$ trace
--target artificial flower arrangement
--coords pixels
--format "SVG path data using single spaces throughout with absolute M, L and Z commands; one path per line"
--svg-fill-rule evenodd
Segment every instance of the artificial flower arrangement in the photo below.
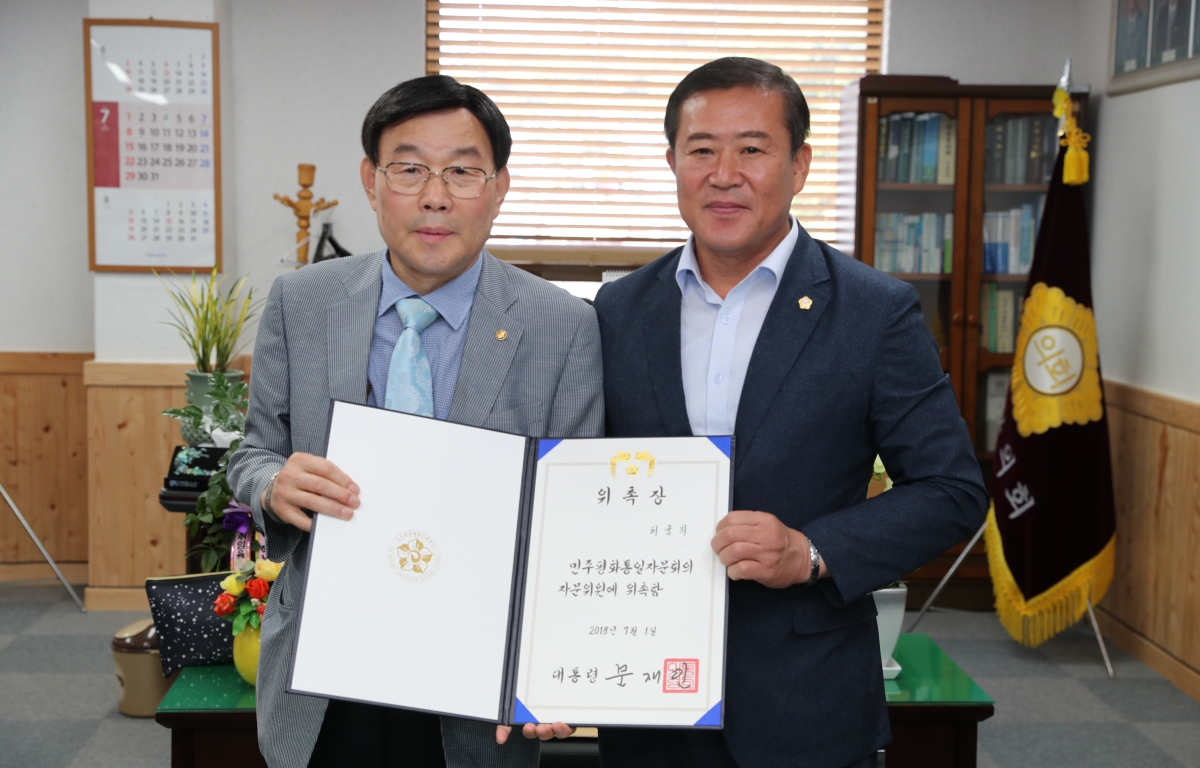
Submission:
M 224 592 L 214 600 L 214 611 L 233 624 L 233 636 L 240 634 L 247 626 L 256 630 L 260 628 L 271 588 L 283 564 L 264 559 L 248 560 L 221 582 Z

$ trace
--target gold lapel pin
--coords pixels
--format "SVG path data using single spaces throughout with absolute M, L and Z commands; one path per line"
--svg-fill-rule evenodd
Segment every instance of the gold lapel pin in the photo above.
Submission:
M 497 340 L 504 341 L 508 336 L 507 331 L 502 329 L 496 332 L 495 337 Z
M 804 296 L 798 300 L 798 305 L 801 310 L 809 310 L 813 306 L 813 302 L 808 296 Z

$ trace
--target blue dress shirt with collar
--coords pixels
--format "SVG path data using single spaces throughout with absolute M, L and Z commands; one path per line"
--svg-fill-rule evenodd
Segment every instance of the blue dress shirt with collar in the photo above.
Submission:
M 734 435 L 738 406 L 752 352 L 785 268 L 798 240 L 799 228 L 793 217 L 788 235 L 761 263 L 722 299 L 702 278 L 695 256 L 693 236 L 684 246 L 676 272 L 676 278 L 682 294 L 680 323 L 682 376 L 688 417 L 693 435 Z
M 422 332 L 421 338 L 431 369 L 435 417 L 444 420 L 448 418 L 454 395 L 465 345 L 467 326 L 482 268 L 482 259 L 478 258 L 466 272 L 426 295 L 421 296 L 401 280 L 391 268 L 390 255 L 382 262 L 382 286 L 368 362 L 368 379 L 370 387 L 367 404 L 380 407 L 386 392 L 390 360 L 404 327 L 394 306 L 398 300 L 418 296 L 426 301 L 439 313 L 439 317 Z

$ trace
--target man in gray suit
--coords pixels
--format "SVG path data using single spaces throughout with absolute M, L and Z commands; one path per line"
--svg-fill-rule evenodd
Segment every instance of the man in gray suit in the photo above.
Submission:
M 544 281 L 494 259 L 483 247 L 510 184 L 506 164 L 512 142 L 506 121 L 489 97 L 446 76 L 432 76 L 403 82 L 379 98 L 363 125 L 362 181 L 387 248 L 380 252 L 319 263 L 277 278 L 270 292 L 257 336 L 245 441 L 229 461 L 229 478 L 236 497 L 250 504 L 256 524 L 267 533 L 269 557 L 285 563 L 264 616 L 258 682 L 259 747 L 271 766 L 398 765 L 537 766 L 539 737 L 564 736 L 571 730 L 562 724 L 526 726 L 525 738 L 508 738 L 508 729 L 474 721 L 285 693 L 297 624 L 296 611 L 305 574 L 312 513 L 349 519 L 358 505 L 358 486 L 323 456 L 331 398 L 424 414 L 461 423 L 537 437 L 583 437 L 603 434 L 602 374 L 597 319 L 589 305 Z M 379 446 L 402 462 L 405 452 L 421 449 L 398 436 L 395 446 Z M 346 630 L 347 653 L 354 653 L 354 629 Z

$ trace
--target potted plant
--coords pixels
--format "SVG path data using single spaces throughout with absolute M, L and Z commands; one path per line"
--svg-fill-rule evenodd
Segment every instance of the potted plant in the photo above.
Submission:
M 255 302 L 253 287 L 244 298 L 241 293 L 247 279 L 245 275 L 226 291 L 220 290 L 226 276 L 219 277 L 215 267 L 206 280 L 198 281 L 194 272 L 189 283 L 173 288 L 164 284 L 175 306 L 170 312 L 173 321 L 166 323 L 176 328 L 188 347 L 195 362 L 195 369 L 188 372 L 187 403 L 203 408 L 209 404 L 207 396 L 211 373 L 221 374 L 235 381 L 240 381 L 243 371 L 229 369 L 229 364 L 240 349 L 239 340 L 247 323 L 254 318 L 262 302 Z
M 218 460 L 217 469 L 209 478 L 207 488 L 197 499 L 196 510 L 185 515 L 184 523 L 194 544 L 187 552 L 187 557 L 200 557 L 201 572 L 215 572 L 223 561 L 230 556 L 236 542 L 243 542 L 245 549 L 242 559 L 252 557 L 259 549 L 259 542 L 253 535 L 249 509 L 235 501 L 226 476 L 228 458 L 239 447 L 244 435 L 245 412 L 248 405 L 248 385 L 216 373 L 208 374 L 208 396 L 211 403 L 206 410 L 196 405 L 163 411 L 163 414 L 180 420 L 183 431 L 204 432 L 219 447 L 225 450 Z

